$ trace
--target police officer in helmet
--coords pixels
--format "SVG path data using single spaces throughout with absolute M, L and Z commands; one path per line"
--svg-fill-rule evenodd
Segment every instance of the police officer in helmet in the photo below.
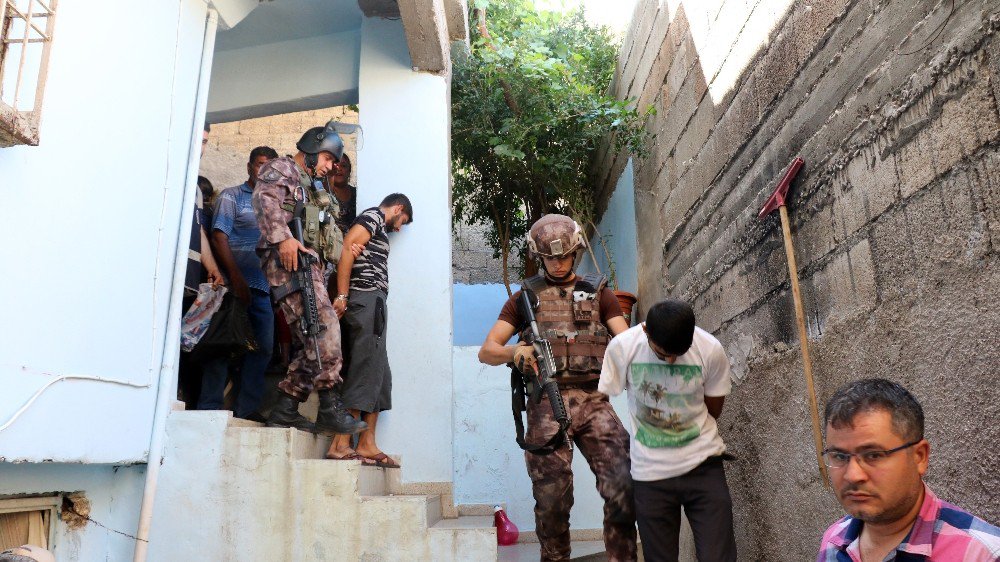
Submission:
M 324 283 L 323 262 L 337 263 L 343 244 L 343 235 L 333 222 L 339 212 L 336 201 L 315 179 L 324 177 L 339 163 L 345 146 L 336 131 L 329 125 L 308 129 L 297 144 L 298 152 L 293 156 L 271 160 L 260 169 L 252 203 L 261 231 L 258 247 L 263 269 L 272 290 L 272 298 L 280 307 L 289 326 L 302 345 L 290 362 L 287 376 L 279 385 L 279 397 L 267 421 L 268 427 L 290 427 L 333 434 L 358 433 L 367 427 L 366 423 L 354 419 L 344 408 L 340 397 L 334 387 L 341 382 L 342 353 L 340 327 Z M 317 335 L 319 358 L 312 341 L 305 341 L 298 324 L 304 312 L 301 290 L 294 282 L 292 273 L 300 267 L 299 252 L 308 252 L 319 258 L 311 271 L 322 331 Z M 298 406 L 314 390 L 319 391 L 320 407 L 315 426 L 298 412 Z M 302 217 L 304 245 L 293 236 L 289 224 L 294 216 Z
M 558 214 L 549 214 L 534 223 L 528 235 L 529 258 L 538 258 L 541 263 L 541 273 L 523 281 L 522 289 L 534 292 L 535 314 L 540 334 L 551 342 L 556 366 L 556 378 L 571 420 L 566 433 L 587 460 L 597 479 L 597 488 L 605 503 L 603 536 L 610 560 L 623 561 L 636 560 L 636 534 L 629 457 L 629 437 L 606 397 L 597 391 L 604 351 L 611 337 L 629 328 L 616 298 L 600 275 L 578 277 L 574 270 L 575 259 L 587 245 L 582 230 L 572 218 Z M 564 446 L 547 455 L 525 454 L 527 469 L 533 485 L 537 534 L 540 542 L 542 561 L 568 560 L 570 555 L 569 515 L 573 500 L 572 449 Z M 534 368 L 536 359 L 533 347 L 523 343 L 526 323 L 517 308 L 520 290 L 508 300 L 482 346 L 479 355 L 480 361 L 490 365 L 512 364 L 522 371 Z M 547 400 L 537 404 L 529 400 L 527 406 L 528 429 L 525 441 L 541 444 L 559 428 Z M 522 333 L 522 343 L 511 345 L 506 344 L 515 333 Z

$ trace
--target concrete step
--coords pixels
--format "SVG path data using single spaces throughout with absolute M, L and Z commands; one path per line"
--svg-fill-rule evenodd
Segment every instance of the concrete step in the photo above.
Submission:
M 498 546 L 498 555 L 496 559 L 501 562 L 537 562 L 540 554 L 540 545 L 536 542 L 526 542 L 507 546 Z M 571 560 L 579 562 L 593 562 L 607 560 L 606 548 L 603 541 L 571 541 Z
M 493 516 L 464 516 L 453 519 L 443 519 L 435 524 L 429 531 L 432 560 L 474 561 L 487 561 L 492 562 L 497 560 L 496 530 L 493 526 Z
M 369 510 L 373 515 L 381 514 L 383 509 L 394 510 L 398 515 L 395 521 L 389 521 L 395 525 L 400 525 L 405 517 L 408 522 L 414 523 L 419 527 L 425 530 L 442 520 L 442 514 L 440 496 L 436 495 L 386 495 L 382 496 L 361 496 L 362 514 Z
M 370 496 L 383 496 L 389 493 L 387 472 L 391 469 L 381 468 L 369 465 L 363 465 L 359 460 L 301 459 L 292 461 L 295 466 L 292 470 L 307 471 L 309 475 L 302 475 L 301 478 L 312 478 L 321 483 L 343 483 L 348 485 L 353 482 L 356 486 L 351 491 L 355 497 Z

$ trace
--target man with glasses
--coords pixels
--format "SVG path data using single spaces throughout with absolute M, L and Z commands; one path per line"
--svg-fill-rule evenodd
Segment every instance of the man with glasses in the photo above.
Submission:
M 836 496 L 849 515 L 829 527 L 823 537 L 817 562 L 950 561 L 1000 562 L 1000 529 L 936 497 L 922 480 L 929 466 L 930 445 L 924 437 L 924 416 L 921 405 L 904 387 L 884 379 L 866 379 L 851 383 L 837 390 L 825 408 L 826 445 L 823 456 L 828 467 Z

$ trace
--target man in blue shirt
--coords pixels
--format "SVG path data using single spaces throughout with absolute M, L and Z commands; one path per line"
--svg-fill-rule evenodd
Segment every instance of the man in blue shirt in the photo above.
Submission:
M 273 343 L 273 310 L 271 305 L 269 284 L 262 270 L 256 248 L 261 234 L 251 202 L 259 169 L 270 160 L 278 156 L 275 150 L 265 145 L 252 150 L 247 164 L 248 180 L 244 184 L 226 189 L 217 197 L 212 228 L 212 243 L 218 260 L 223 266 L 230 290 L 248 309 L 248 315 L 258 350 L 246 354 L 243 359 L 241 374 L 241 386 L 235 407 L 235 417 L 263 421 L 258 412 L 264 388 L 264 373 L 272 355 Z M 219 358 L 208 362 L 203 369 L 202 391 L 198 403 L 198 409 L 209 410 L 221 409 L 228 370 L 228 358 Z

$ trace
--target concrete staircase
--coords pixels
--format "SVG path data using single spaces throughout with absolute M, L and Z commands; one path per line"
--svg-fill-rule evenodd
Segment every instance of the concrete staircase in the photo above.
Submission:
M 188 560 L 236 561 L 253 560 L 300 561 L 357 560 L 497 561 L 497 545 L 491 517 L 463 517 L 444 519 L 443 512 L 455 513 L 454 506 L 443 506 L 440 494 L 403 494 L 414 486 L 402 483 L 400 470 L 364 466 L 358 461 L 331 461 L 323 458 L 330 439 L 291 429 L 271 429 L 232 418 L 228 412 L 174 411 L 168 421 L 167 444 L 159 482 L 150 547 L 150 559 L 165 561 Z

